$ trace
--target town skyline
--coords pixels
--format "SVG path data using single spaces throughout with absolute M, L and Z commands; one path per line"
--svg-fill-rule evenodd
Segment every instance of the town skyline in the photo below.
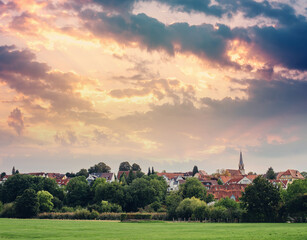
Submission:
M 22 172 L 37 171 L 76 171 L 99 162 L 105 162 L 114 170 L 122 161 L 137 162 L 144 170 L 149 166 L 154 166 L 157 170 L 176 171 L 192 169 L 194 165 L 209 172 L 224 168 L 233 168 L 237 166 L 238 152 L 242 149 L 246 171 L 264 172 L 271 166 L 277 171 L 292 169 L 307 170 L 307 108 L 307 33 L 307 2 L 303 0 L 261 1 L 257 0 L 219 1 L 194 1 L 130 0 L 120 1 L 98 0 L 26 0 L 0 0 L 0 171 L 10 171 L 13 165 Z
M 244 174 L 242 175 L 248 175 L 250 172 L 254 174 L 254 173 L 258 175 L 265 174 L 268 169 L 272 167 L 274 171 L 277 172 L 281 172 L 285 170 L 285 169 L 281 169 L 275 168 L 273 166 L 269 166 L 268 168 L 261 172 L 254 171 L 253 169 L 245 169 L 245 162 L 243 156 L 243 154 L 240 150 L 240 153 L 238 163 L 238 167 L 233 166 L 229 167 L 218 168 L 212 171 L 208 170 L 213 168 L 208 168 L 206 169 L 201 167 L 201 165 L 194 165 L 188 169 L 187 168 L 183 169 L 160 169 L 153 165 L 151 166 L 143 167 L 142 164 L 143 163 L 131 162 L 131 166 L 134 163 L 138 164 L 141 168 L 141 171 L 145 173 L 146 174 L 148 170 L 148 168 L 152 169 L 153 167 L 155 170 L 155 172 L 192 172 L 193 167 L 197 166 L 199 170 L 203 170 L 207 172 L 209 175 L 212 174 L 217 173 L 218 170 L 236 169 L 241 170 L 242 166 L 241 161 L 243 164 L 243 168 Z M 0 168 L 0 173 L 4 172 L 8 175 L 10 175 L 12 171 L 12 167 L 14 170 L 18 170 L 18 172 L 23 173 L 44 172 L 57 172 L 62 174 L 69 173 L 76 173 L 81 169 L 88 169 L 89 165 L 88 167 L 85 166 L 75 170 L 66 170 L 66 171 L 62 169 L 58 171 L 53 171 L 53 169 L 46 170 L 38 169 L 40 168 L 34 169 L 29 169 L 28 171 L 24 171 L 16 166 L 12 166 L 11 170 L 5 171 L 1 169 Z M 116 167 L 112 167 L 107 161 L 100 161 L 107 165 L 111 168 L 110 172 L 115 173 L 119 171 L 121 161 Z M 306 172 L 306 170 L 304 169 L 298 169 L 291 167 L 286 169 L 293 169 L 298 170 L 301 172 Z M 98 162 L 94 163 L 92 164 L 97 164 Z M 241 164 L 241 169 L 240 167 Z

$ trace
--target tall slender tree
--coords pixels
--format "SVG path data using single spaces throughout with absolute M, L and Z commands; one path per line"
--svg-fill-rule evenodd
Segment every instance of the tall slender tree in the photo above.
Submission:
M 195 165 L 193 168 L 193 176 L 197 173 L 199 172 L 198 169 L 197 165 L 196 167 Z
M 149 166 L 148 171 L 148 175 L 147 173 L 148 176 L 151 175 L 151 171 Z
M 15 167 L 13 165 L 12 171 L 12 175 L 15 175 L 16 173 Z

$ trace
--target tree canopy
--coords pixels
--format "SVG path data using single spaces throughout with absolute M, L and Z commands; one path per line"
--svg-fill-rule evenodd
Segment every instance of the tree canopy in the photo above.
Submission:
M 96 164 L 88 169 L 88 173 L 106 173 L 110 172 L 111 168 L 109 166 L 102 162 L 101 162 L 97 164 Z
M 253 182 L 253 184 L 248 186 L 242 194 L 241 200 L 243 205 L 247 211 L 247 220 L 251 221 L 260 222 L 273 222 L 277 220 L 278 216 L 278 212 L 280 207 L 281 201 L 281 196 L 279 188 L 270 183 L 269 181 L 262 177 L 257 177 Z

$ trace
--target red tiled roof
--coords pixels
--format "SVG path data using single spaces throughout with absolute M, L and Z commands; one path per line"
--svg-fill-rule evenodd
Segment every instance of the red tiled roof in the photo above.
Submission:
M 280 183 L 283 188 L 287 188 L 288 181 L 286 180 L 277 180 L 273 179 L 275 180 L 268 180 L 272 183 Z
M 286 170 L 288 171 L 282 173 L 279 177 L 278 180 L 283 176 L 291 175 L 292 178 L 297 179 L 304 179 L 304 178 L 299 171 L 291 169 Z
M 208 191 L 209 194 L 213 194 L 215 199 L 219 199 L 218 200 L 222 198 L 229 197 L 229 198 L 233 196 L 235 197 L 236 201 L 239 201 L 239 199 L 242 195 L 242 192 L 244 192 L 247 185 L 240 184 L 238 185 L 223 185 L 211 186 L 209 190 Z
M 240 171 L 241 170 L 227 169 L 225 170 L 227 171 L 231 174 L 232 178 L 234 176 L 241 176 L 242 175 Z
M 128 176 L 130 171 L 118 171 L 117 179 L 121 179 L 119 178 L 121 177 L 124 172 L 127 178 Z M 137 171 L 133 171 L 133 172 L 135 175 Z
M 252 181 L 259 176 L 257 175 L 247 175 L 246 177 L 250 180 Z
M 208 173 L 207 172 L 203 170 L 199 170 L 199 174 L 202 176 L 208 176 Z
M 158 176 L 164 176 L 168 178 L 169 179 L 174 179 L 180 176 L 183 177 L 184 175 L 184 173 L 157 173 Z
M 238 182 L 242 180 L 244 177 L 242 176 L 240 177 L 235 177 L 230 179 L 226 184 L 238 184 Z
M 220 176 L 221 181 L 225 184 L 227 182 L 232 178 L 229 176 Z
M 69 178 L 65 179 L 55 179 L 55 181 L 56 181 L 58 185 L 65 186 L 67 185 L 70 180 Z

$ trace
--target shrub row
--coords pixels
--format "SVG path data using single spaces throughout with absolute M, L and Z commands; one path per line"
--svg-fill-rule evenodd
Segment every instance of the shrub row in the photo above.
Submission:
M 83 209 L 84 210 L 78 210 L 74 212 L 70 212 L 62 213 L 60 212 L 42 213 L 37 216 L 37 218 L 44 219 L 79 219 L 94 220 L 92 219 L 101 220 L 120 220 L 121 213 L 102 213 L 100 214 L 96 211 L 95 210 L 91 211 Z

